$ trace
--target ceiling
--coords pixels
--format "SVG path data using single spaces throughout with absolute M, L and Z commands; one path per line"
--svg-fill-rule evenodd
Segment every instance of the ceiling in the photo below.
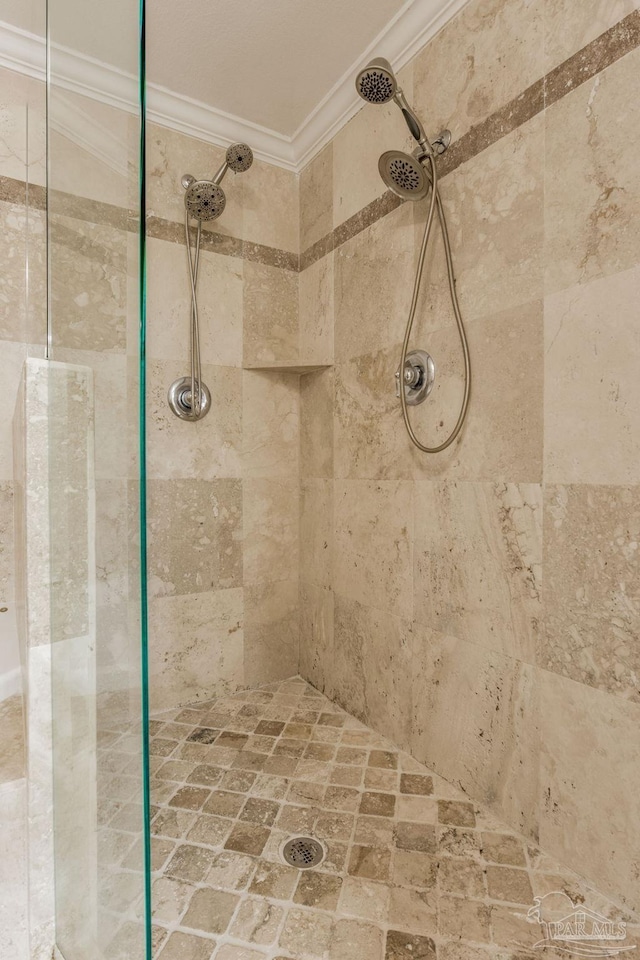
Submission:
M 188 5 L 170 0 L 147 0 L 147 51 L 149 80 L 164 87 L 291 138 L 312 111 L 404 5 L 407 0 L 242 0 L 189 0 Z

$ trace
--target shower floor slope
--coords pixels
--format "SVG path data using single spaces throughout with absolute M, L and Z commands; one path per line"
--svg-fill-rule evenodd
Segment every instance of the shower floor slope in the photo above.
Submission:
M 486 960 L 530 960 L 569 955 L 533 946 L 544 937 L 542 925 L 526 919 L 535 899 L 553 893 L 561 897 L 543 902 L 556 911 L 572 901 L 613 920 L 625 919 L 616 907 L 409 756 L 344 712 L 298 677 L 228 697 L 156 715 L 151 724 L 154 939 L 157 960 Z M 283 843 L 296 836 L 315 838 L 324 846 L 324 861 L 309 870 L 287 865 L 282 856 Z M 625 945 L 640 943 L 640 929 L 628 927 Z

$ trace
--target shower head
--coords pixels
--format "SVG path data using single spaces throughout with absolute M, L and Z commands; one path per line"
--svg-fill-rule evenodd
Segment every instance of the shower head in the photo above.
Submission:
M 397 195 L 402 199 L 417 201 L 423 199 L 429 192 L 430 182 L 424 167 L 415 157 L 401 151 L 394 150 L 383 153 L 380 158 L 378 166 L 380 174 L 385 184 Z
M 227 151 L 225 160 L 229 168 L 236 173 L 244 172 L 250 168 L 253 162 L 253 153 L 251 149 L 247 144 L 241 143 L 237 143 L 230 146 Z
M 226 203 L 226 197 L 222 188 L 212 181 L 194 181 L 186 188 L 185 205 L 189 215 L 195 219 L 205 221 L 217 219 L 223 213 Z
M 250 168 L 253 162 L 253 155 L 252 151 L 248 145 L 243 143 L 237 143 L 230 146 L 226 152 L 224 161 L 212 179 L 213 184 L 220 184 L 229 169 L 236 173 L 244 172 Z
M 383 58 L 375 58 L 358 73 L 355 83 L 357 92 L 361 98 L 370 103 L 377 104 L 385 104 L 393 99 L 398 88 L 397 81 L 389 62 Z

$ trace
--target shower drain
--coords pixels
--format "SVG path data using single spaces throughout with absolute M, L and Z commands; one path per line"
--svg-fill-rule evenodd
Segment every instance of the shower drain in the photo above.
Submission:
M 282 856 L 286 863 L 292 866 L 302 869 L 306 869 L 314 867 L 321 863 L 326 855 L 322 844 L 313 838 L 303 837 L 295 837 L 286 842 L 282 849 Z

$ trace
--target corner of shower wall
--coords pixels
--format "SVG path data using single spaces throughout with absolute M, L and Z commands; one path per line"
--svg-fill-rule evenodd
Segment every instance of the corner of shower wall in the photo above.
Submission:
M 93 676 L 92 664 L 78 659 L 74 638 L 60 639 L 54 648 L 52 617 L 63 617 L 71 624 L 79 605 L 89 600 L 94 511 L 92 374 L 89 369 L 45 360 L 27 359 L 24 364 L 13 421 L 14 447 L 17 608 L 25 709 L 27 793 L 27 843 L 29 906 L 29 947 L 31 960 L 50 960 L 55 937 L 54 874 L 54 777 L 52 687 L 54 669 L 64 669 L 60 661 L 64 656 L 68 673 L 81 683 Z M 69 778 L 68 788 L 85 795 L 95 781 L 95 759 L 91 751 L 91 721 L 86 717 L 87 743 L 72 742 L 73 755 L 61 770 Z M 68 550 L 74 554 L 75 580 L 64 575 L 60 557 L 51 556 L 51 527 L 66 521 L 72 514 L 77 535 L 69 537 Z M 51 517 L 51 489 L 59 490 L 59 516 Z M 70 842 L 78 836 L 75 815 L 65 829 Z M 56 823 L 56 845 L 60 842 L 60 823 Z M 82 645 L 95 653 L 95 642 Z M 54 722 L 64 722 L 58 710 Z M 95 619 L 85 620 L 90 631 Z M 65 809 L 78 811 L 77 804 Z M 52 444 L 58 449 L 51 457 Z

